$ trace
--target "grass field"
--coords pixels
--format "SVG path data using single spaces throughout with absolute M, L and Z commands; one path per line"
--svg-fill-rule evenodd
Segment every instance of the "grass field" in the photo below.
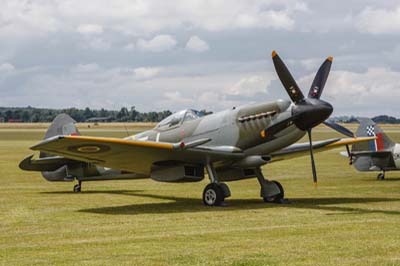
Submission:
M 293 203 L 286 205 L 264 204 L 259 197 L 259 186 L 256 180 L 248 180 L 229 183 L 233 197 L 227 199 L 228 206 L 213 208 L 202 206 L 201 193 L 208 180 L 197 183 L 183 184 L 166 184 L 148 180 L 83 183 L 83 193 L 72 194 L 73 183 L 49 183 L 36 172 L 24 172 L 18 169 L 18 162 L 31 152 L 28 148 L 42 138 L 46 125 L 23 127 L 3 124 L 0 128 L 0 265 L 7 265 L 339 265 L 400 265 L 400 173 L 389 172 L 385 181 L 375 180 L 376 173 L 359 173 L 348 165 L 348 160 L 338 154 L 341 148 L 316 155 L 317 168 L 319 175 L 319 185 L 316 190 L 312 184 L 310 165 L 308 157 L 274 163 L 263 168 L 266 177 L 280 181 L 284 186 L 286 195 Z M 125 128 L 120 126 L 112 127 L 79 125 L 83 134 L 122 137 L 127 135 Z M 322 127 L 314 131 L 314 139 L 330 138 L 338 135 Z M 389 134 L 395 141 L 400 142 L 400 128 L 390 127 Z M 146 125 L 134 125 L 128 124 L 129 133 L 145 129 Z

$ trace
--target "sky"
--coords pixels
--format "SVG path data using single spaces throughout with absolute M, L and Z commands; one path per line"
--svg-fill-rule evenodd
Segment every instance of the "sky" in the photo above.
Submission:
M 166 1 L 146 0 L 17 0 L 0 0 L 0 106 L 27 106 L 56 108 L 79 107 L 117 109 L 134 106 L 140 111 L 178 110 L 188 108 L 218 111 L 235 106 L 288 98 L 275 72 L 271 58 L 271 50 L 276 50 L 288 67 L 306 96 L 316 72 L 327 56 L 334 56 L 331 72 L 321 98 L 334 106 L 334 115 L 371 116 L 381 114 L 400 116 L 400 8 L 400 1 L 353 0 L 339 1 L 293 0 L 173 0 Z

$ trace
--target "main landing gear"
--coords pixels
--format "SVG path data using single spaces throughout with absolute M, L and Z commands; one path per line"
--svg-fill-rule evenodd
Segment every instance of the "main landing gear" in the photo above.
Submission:
M 214 168 L 210 162 L 206 167 L 211 183 L 206 186 L 203 192 L 203 203 L 207 206 L 219 206 L 223 205 L 224 199 L 228 197 L 230 197 L 231 194 L 229 188 L 225 183 L 221 183 L 218 181 L 216 173 Z
M 383 173 L 379 173 L 377 176 L 377 180 L 384 180 L 385 178 L 385 172 L 381 172 Z
M 225 198 L 230 197 L 231 195 L 229 188 L 225 183 L 220 183 L 218 180 L 215 169 L 210 162 L 206 167 L 211 183 L 206 186 L 203 192 L 203 203 L 207 206 L 219 206 L 223 205 Z M 275 181 L 270 181 L 266 180 L 262 174 L 261 169 L 256 169 L 255 172 L 256 175 L 261 187 L 260 196 L 263 198 L 264 202 L 271 203 L 289 203 L 289 201 L 284 198 L 284 190 L 282 186 L 279 182 Z
M 277 181 L 269 181 L 265 179 L 260 168 L 259 168 L 255 170 L 255 173 L 259 182 L 260 186 L 261 186 L 260 195 L 266 203 L 277 203 L 281 204 L 285 203 L 289 203 L 289 201 L 288 200 L 284 198 L 284 190 L 281 184 Z
M 74 193 L 78 193 L 81 192 L 82 181 L 79 180 L 78 183 L 79 184 L 77 184 L 73 187 L 73 191 Z

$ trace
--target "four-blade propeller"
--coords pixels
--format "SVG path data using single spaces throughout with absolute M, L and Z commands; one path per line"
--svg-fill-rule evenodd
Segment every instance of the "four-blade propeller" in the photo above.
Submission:
M 327 102 L 320 100 L 320 98 L 327 80 L 333 60 L 332 56 L 327 58 L 320 67 L 314 79 L 306 99 L 295 80 L 277 53 L 273 50 L 272 55 L 273 62 L 277 73 L 283 85 L 294 104 L 292 111 L 292 115 L 291 119 L 298 128 L 307 132 L 309 140 L 309 146 L 312 170 L 314 184 L 317 184 L 317 175 L 313 153 L 312 136 L 312 128 L 322 123 L 347 136 L 353 136 L 351 132 L 339 125 L 332 122 L 324 121 L 329 117 L 333 110 L 332 105 Z

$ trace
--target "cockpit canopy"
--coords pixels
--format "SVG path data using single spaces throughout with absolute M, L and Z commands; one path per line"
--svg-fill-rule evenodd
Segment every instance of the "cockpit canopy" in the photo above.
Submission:
M 164 128 L 166 129 L 185 122 L 197 119 L 205 115 L 203 112 L 201 112 L 191 109 L 186 109 L 177 112 L 169 116 L 157 124 L 156 128 Z

